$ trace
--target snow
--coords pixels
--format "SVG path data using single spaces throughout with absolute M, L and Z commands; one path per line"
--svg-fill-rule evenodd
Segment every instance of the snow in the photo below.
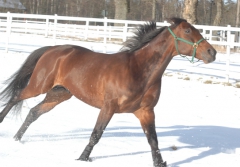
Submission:
M 225 86 L 225 54 L 219 54 L 215 63 L 205 65 L 201 61 L 193 65 L 183 58 L 177 57 L 170 63 L 163 77 L 161 96 L 159 102 L 155 108 L 156 120 L 156 128 L 160 149 L 163 157 L 167 162 L 170 167 L 211 167 L 215 166 L 219 167 L 223 166 L 240 167 L 240 89 L 234 86 L 240 81 L 240 53 L 231 54 L 230 79 L 231 86 Z M 23 122 L 29 110 L 41 101 L 44 95 L 24 101 L 21 117 L 14 117 L 9 113 L 0 125 L 0 157 L 1 167 L 13 167 L 18 166 L 33 167 L 48 166 L 67 167 L 65 166 L 77 167 L 81 166 L 86 167 L 131 167 L 135 166 L 142 167 L 152 167 L 152 162 L 151 151 L 146 138 L 142 130 L 138 119 L 132 114 L 115 114 L 106 129 L 100 141 L 94 148 L 90 157 L 93 158 L 93 162 L 82 162 L 77 160 L 88 142 L 99 112 L 99 110 L 83 103 L 74 97 L 56 107 L 48 113 L 40 117 L 37 121 L 32 124 L 23 137 L 21 142 L 14 141 L 13 137 Z M 0 51 L 0 91 L 5 85 L 1 83 L 18 69 L 29 53 L 12 51 L 8 53 Z M 108 52 L 115 52 L 120 46 L 112 46 L 108 48 Z M 203 84 L 207 80 L 212 80 L 214 84 Z M 176 146 L 177 150 L 171 148 Z

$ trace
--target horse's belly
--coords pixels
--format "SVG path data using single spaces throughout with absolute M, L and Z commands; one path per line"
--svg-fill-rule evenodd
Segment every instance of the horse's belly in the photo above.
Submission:
M 101 108 L 103 105 L 103 98 L 104 100 L 103 96 L 93 92 L 88 92 L 79 90 L 72 93 L 76 98 L 77 98 L 85 103 L 94 107 Z

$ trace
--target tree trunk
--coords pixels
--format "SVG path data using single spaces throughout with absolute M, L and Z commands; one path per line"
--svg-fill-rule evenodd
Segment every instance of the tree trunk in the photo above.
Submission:
M 156 20 L 156 0 L 152 0 L 152 20 Z
M 185 0 L 184 3 L 185 7 L 184 8 L 183 14 L 183 18 L 187 20 L 189 23 L 193 24 L 197 24 L 197 10 L 198 0 Z
M 127 0 L 127 13 L 130 13 L 130 9 L 131 11 L 130 6 L 130 0 Z
M 51 0 L 51 10 L 50 8 L 51 14 L 54 14 L 54 0 Z
M 41 5 L 41 0 L 39 0 L 37 1 L 36 14 L 41 14 L 40 3 Z
M 32 3 L 32 12 L 34 15 L 35 11 L 35 0 L 33 0 Z
M 180 15 L 181 11 L 180 8 L 181 10 L 181 5 L 179 4 L 179 0 L 175 0 L 174 3 L 174 9 L 176 13 L 176 17 L 179 17 L 179 15 L 182 16 Z
M 240 26 L 239 22 L 240 24 L 240 0 L 238 0 L 237 3 L 237 7 L 236 20 L 236 27 L 239 27 Z
M 206 0 L 204 0 L 203 3 L 203 12 L 204 10 L 203 17 L 203 23 L 206 24 L 207 24 L 207 13 Z
M 221 0 L 217 0 L 216 4 L 217 2 L 217 13 L 215 17 L 213 25 L 215 26 L 219 26 L 221 22 L 222 16 L 223 1 Z
M 77 7 L 76 5 L 77 9 L 77 16 L 80 16 L 80 8 L 81 10 L 80 5 L 80 0 L 77 0 Z
M 115 17 L 113 18 L 121 20 L 126 20 L 127 18 L 128 5 L 127 0 L 114 0 L 115 6 Z
M 240 0 L 238 0 L 237 3 L 237 7 L 236 20 L 236 27 L 239 27 L 240 25 Z M 236 31 L 235 34 L 235 42 L 239 42 L 239 32 Z
M 167 18 L 164 17 L 166 17 L 165 14 L 165 1 L 162 1 L 162 21 Z
M 69 12 L 68 14 L 68 2 L 66 2 L 65 11 L 66 9 L 65 13 L 66 11 L 65 15 L 68 16 Z

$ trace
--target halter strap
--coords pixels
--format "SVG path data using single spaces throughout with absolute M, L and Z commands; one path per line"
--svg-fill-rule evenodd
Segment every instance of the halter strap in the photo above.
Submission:
M 190 41 L 188 41 L 182 38 L 177 37 L 170 28 L 169 26 L 168 29 L 168 30 L 174 38 L 175 40 L 175 47 L 179 55 L 188 59 L 191 63 L 194 63 L 194 59 L 196 55 L 196 50 L 199 44 L 200 43 L 204 40 L 206 39 L 202 38 L 198 41 L 195 43 L 194 43 Z M 194 50 L 192 55 L 192 59 L 190 61 L 186 56 L 182 56 L 183 55 L 179 52 L 178 47 L 178 41 L 181 41 L 193 46 Z

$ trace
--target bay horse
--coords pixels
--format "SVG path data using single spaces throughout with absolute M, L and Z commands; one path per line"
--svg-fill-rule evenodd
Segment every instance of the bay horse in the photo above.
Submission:
M 83 47 L 72 45 L 50 46 L 43 47 L 36 50 L 31 53 L 22 66 L 8 81 L 8 85 L 0 94 L 1 100 L 5 100 L 4 108 L 0 114 L 0 121 L 1 123 L 12 107 L 20 111 L 23 100 L 43 94 L 46 94 L 45 99 L 30 110 L 24 122 L 14 137 L 16 140 L 20 140 L 33 121 L 36 121 L 41 115 L 49 111 L 62 102 L 67 100 L 74 96 L 80 100 L 90 105 L 100 109 L 99 115 L 88 144 L 83 151 L 78 160 L 88 161 L 93 148 L 99 141 L 106 127 L 114 114 L 115 113 L 133 113 L 139 120 L 151 148 L 154 167 L 167 167 L 166 161 L 164 162 L 159 149 L 157 136 L 155 128 L 155 118 L 154 109 L 159 99 L 161 87 L 161 78 L 167 66 L 174 56 L 181 54 L 195 57 L 205 63 L 209 63 L 214 61 L 217 52 L 202 36 L 198 30 L 185 20 L 180 18 L 169 18 L 170 25 L 158 29 L 155 22 L 148 22 L 138 27 L 133 37 L 128 39 L 124 44 L 123 48 L 117 53 L 111 54 L 97 53 Z

